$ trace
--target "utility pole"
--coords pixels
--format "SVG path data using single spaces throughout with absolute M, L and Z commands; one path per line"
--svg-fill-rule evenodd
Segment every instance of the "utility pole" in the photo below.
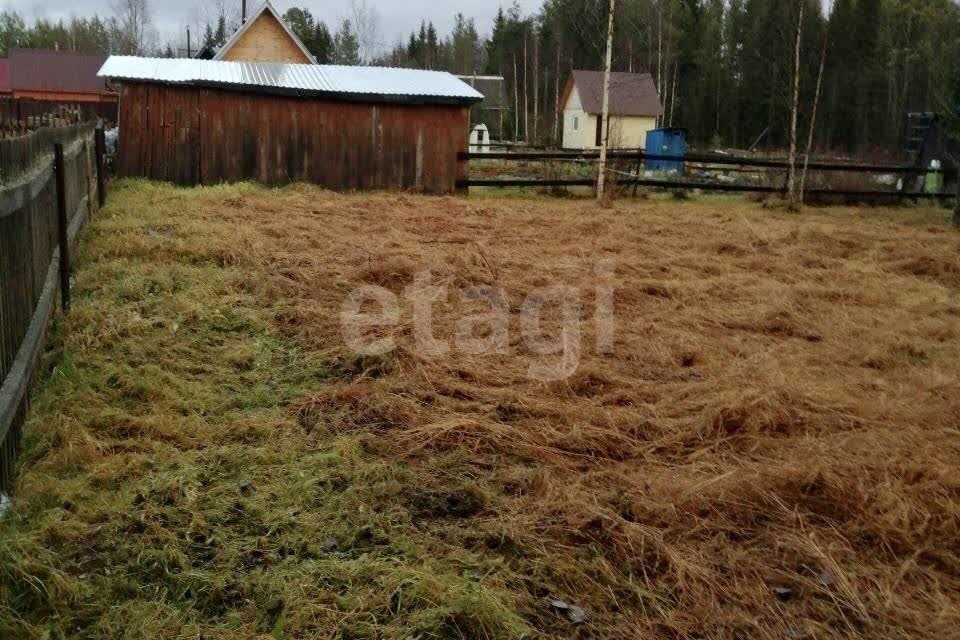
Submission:
M 601 122 L 601 143 L 597 195 L 598 201 L 602 202 L 604 198 L 608 140 L 609 135 L 609 100 L 610 78 L 612 62 L 612 53 L 614 29 L 614 20 L 616 0 L 610 0 L 609 10 L 604 82 Z

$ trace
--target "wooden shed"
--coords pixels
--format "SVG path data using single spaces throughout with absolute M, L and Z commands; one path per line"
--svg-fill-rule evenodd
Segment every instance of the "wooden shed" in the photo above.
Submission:
M 419 70 L 294 64 L 232 62 L 185 59 L 152 59 L 113 56 L 99 73 L 121 83 L 120 128 L 117 169 L 120 176 L 144 177 L 190 185 L 252 180 L 277 185 L 304 180 L 333 189 L 408 189 L 436 193 L 451 193 L 465 168 L 456 155 L 468 146 L 469 107 L 483 98 L 477 91 L 448 73 Z

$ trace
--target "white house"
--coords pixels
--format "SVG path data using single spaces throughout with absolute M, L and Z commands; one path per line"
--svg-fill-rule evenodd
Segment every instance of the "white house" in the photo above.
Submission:
M 664 113 L 656 86 L 651 75 L 647 73 L 641 74 L 616 72 L 611 74 L 610 86 L 608 134 L 610 147 L 628 149 L 645 147 L 647 131 L 657 128 L 657 118 Z M 563 149 L 593 149 L 600 147 L 602 135 L 602 109 L 604 76 L 603 72 L 575 70 L 568 81 L 561 98 L 563 113 Z

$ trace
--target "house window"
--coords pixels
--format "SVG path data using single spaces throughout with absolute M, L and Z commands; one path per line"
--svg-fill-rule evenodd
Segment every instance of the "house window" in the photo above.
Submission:
M 579 117 L 577 116 L 573 116 L 573 130 L 578 132 L 579 128 Z

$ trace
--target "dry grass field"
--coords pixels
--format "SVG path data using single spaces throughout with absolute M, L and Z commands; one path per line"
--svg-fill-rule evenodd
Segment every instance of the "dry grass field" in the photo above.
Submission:
M 14 508 L 0 523 L 0 638 L 406 639 L 597 638 L 948 638 L 960 630 L 960 234 L 947 228 L 948 212 L 929 209 L 811 209 L 797 215 L 732 198 L 622 202 L 603 210 L 590 201 L 519 197 L 432 198 L 409 195 L 341 195 L 302 186 L 273 191 L 251 186 L 191 190 L 121 181 L 80 246 L 73 313 L 55 329 L 42 388 L 35 398 Z M 579 288 L 583 314 L 579 368 L 567 380 L 537 381 L 527 371 L 541 359 L 520 335 L 522 301 L 551 284 Z M 410 309 L 426 284 L 416 274 L 427 270 L 431 287 L 448 286 L 450 297 L 433 304 L 433 334 L 451 343 L 460 322 L 484 301 L 454 293 L 477 285 L 503 288 L 510 314 L 509 344 L 500 353 L 426 352 L 418 347 Z M 404 293 L 392 353 L 363 357 L 345 345 L 339 316 L 345 299 L 361 284 Z M 592 310 L 603 287 L 614 289 L 616 334 L 611 353 L 597 353 Z M 598 277 L 595 267 L 605 260 L 615 269 Z

